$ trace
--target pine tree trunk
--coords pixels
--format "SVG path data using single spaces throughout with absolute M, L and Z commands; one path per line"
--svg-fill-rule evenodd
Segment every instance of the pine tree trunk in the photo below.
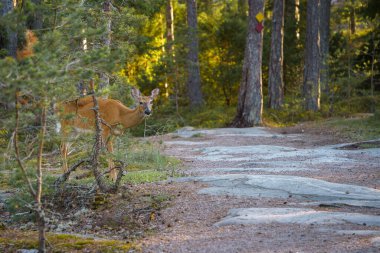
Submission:
M 319 0 L 308 0 L 307 5 L 307 19 L 305 53 L 305 67 L 304 71 L 303 92 L 305 99 L 305 110 L 318 111 L 320 107 L 320 85 L 319 81 L 320 59 L 319 31 Z
M 41 0 L 32 0 L 32 2 L 35 6 L 34 5 L 34 9 L 32 13 L 32 22 L 31 26 L 32 30 L 38 30 L 42 29 L 43 25 L 43 17 L 41 9 Z
M 168 55 L 171 56 L 173 55 L 173 51 L 174 33 L 174 24 L 173 5 L 172 0 L 167 0 L 166 9 L 166 50 Z
M 188 31 L 189 29 L 188 36 L 188 45 L 189 49 L 188 56 L 188 78 L 187 82 L 188 94 L 190 101 L 190 106 L 193 108 L 199 106 L 203 103 L 203 96 L 201 90 L 201 85 L 200 72 L 199 61 L 198 57 L 199 49 L 197 30 L 197 13 L 196 0 L 187 0 L 187 13 Z
M 350 11 L 350 30 L 351 34 L 355 34 L 356 32 L 356 26 L 355 11 L 355 7 L 353 6 L 351 6 Z M 352 4 L 354 3 L 352 0 Z
M 6 48 L 8 52 L 8 55 L 14 58 L 16 58 L 17 44 L 17 32 L 7 27 L 6 30 Z M 13 0 L 1 0 L 1 2 L 0 2 L 2 6 L 1 15 L 3 16 L 10 12 L 12 12 L 14 9 Z
M 320 80 L 321 90 L 326 94 L 328 94 L 329 88 L 329 71 L 328 64 L 329 48 L 330 26 L 331 1 L 332 0 L 320 0 L 320 21 L 319 25 L 320 37 L 320 54 L 321 58 L 320 73 Z
M 258 23 L 255 16 L 260 12 L 264 13 L 264 0 L 249 0 L 249 15 L 248 32 L 246 42 L 246 46 L 242 74 L 242 78 L 240 86 L 239 93 L 237 113 L 231 125 L 235 127 L 250 127 L 262 124 L 263 99 L 262 88 L 262 59 L 263 37 L 263 31 L 260 33 L 256 31 L 256 26 Z
M 42 176 L 42 160 L 44 145 L 44 140 L 46 133 L 47 116 L 46 113 L 47 106 L 48 105 L 44 104 L 42 109 L 41 118 L 41 131 L 39 136 L 40 140 L 38 149 L 37 162 L 37 189 L 35 199 L 37 206 L 37 219 L 39 235 L 39 253 L 45 253 L 46 251 L 45 219 L 45 215 L 41 200 L 42 196 L 43 177 Z
M 111 2 L 110 0 L 106 0 L 103 4 L 103 11 L 106 18 L 106 27 L 105 34 L 103 38 L 103 43 L 106 48 L 107 46 L 108 51 L 110 50 L 111 42 L 111 25 L 112 23 L 110 14 L 111 8 Z M 99 88 L 102 89 L 108 86 L 109 86 L 109 77 L 106 72 L 101 72 L 100 75 L 100 79 Z
M 284 0 L 274 0 L 273 13 L 272 21 L 273 23 L 271 42 L 270 60 L 269 67 L 269 81 L 268 85 L 269 93 L 269 107 L 273 109 L 280 109 L 283 104 L 284 94 L 283 71 L 283 46 L 284 34 L 283 30 L 284 26 Z

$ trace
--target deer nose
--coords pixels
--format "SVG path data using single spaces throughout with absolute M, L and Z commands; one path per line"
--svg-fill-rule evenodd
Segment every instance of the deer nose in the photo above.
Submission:
M 151 113 L 152 112 L 148 109 L 147 109 L 143 112 L 147 115 L 150 115 Z

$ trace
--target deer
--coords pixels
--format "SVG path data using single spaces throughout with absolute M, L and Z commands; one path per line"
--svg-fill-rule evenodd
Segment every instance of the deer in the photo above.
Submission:
M 145 96 L 136 88 L 132 86 L 131 95 L 137 106 L 133 109 L 126 106 L 119 100 L 97 97 L 102 133 L 102 140 L 105 145 L 108 152 L 113 154 L 113 137 L 122 134 L 123 130 L 139 125 L 141 122 L 152 114 L 152 110 L 153 102 L 159 93 L 158 87 L 152 91 L 150 96 Z M 61 145 L 60 149 L 62 160 L 62 169 L 65 173 L 68 169 L 67 160 L 68 152 L 70 144 L 67 139 L 70 134 L 74 132 L 78 134 L 85 132 L 91 132 L 95 131 L 95 113 L 93 109 L 94 105 L 92 95 L 74 100 L 64 102 L 58 105 L 58 112 L 60 119 L 60 123 L 58 127 L 61 132 Z M 110 178 L 115 182 L 117 175 L 116 170 L 113 163 L 112 158 L 108 158 L 108 165 L 110 172 Z M 120 125 L 122 130 L 120 130 Z

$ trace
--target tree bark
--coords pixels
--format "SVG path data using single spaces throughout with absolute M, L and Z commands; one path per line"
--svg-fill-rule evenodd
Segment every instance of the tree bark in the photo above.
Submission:
M 9 56 L 16 58 L 17 44 L 17 38 L 18 40 L 17 32 L 7 27 L 6 30 L 6 48 Z M 3 16 L 13 11 L 14 9 L 14 4 L 13 0 L 1 0 L 2 9 L 1 11 L 1 15 Z
M 269 81 L 268 85 L 269 93 L 269 107 L 273 109 L 280 109 L 283 104 L 284 94 L 283 71 L 283 58 L 284 22 L 284 0 L 274 0 L 273 13 L 272 21 L 273 25 L 271 40 L 271 46 L 269 68 Z
M 304 71 L 303 92 L 305 99 L 305 110 L 318 111 L 320 108 L 320 85 L 319 81 L 320 59 L 319 31 L 319 0 L 308 0 L 307 5 L 307 19 L 305 53 L 305 66 Z
M 355 34 L 356 32 L 356 27 L 355 12 L 355 8 L 356 7 L 352 6 L 350 8 L 350 28 L 351 34 Z M 352 4 L 353 6 L 353 2 L 352 0 Z
M 39 136 L 40 140 L 38 151 L 37 160 L 37 190 L 35 199 L 37 206 L 37 219 L 39 234 L 39 252 L 42 253 L 46 252 L 46 246 L 45 223 L 45 215 L 41 200 L 42 194 L 42 159 L 44 144 L 44 140 L 46 133 L 46 125 L 47 121 L 46 116 L 46 104 L 44 104 L 42 109 L 41 118 L 41 131 Z
M 166 50 L 168 55 L 171 56 L 173 55 L 173 51 L 174 33 L 174 24 L 173 5 L 172 0 L 167 0 L 166 9 Z
M 188 94 L 190 101 L 190 107 L 194 108 L 203 104 L 203 96 L 201 90 L 201 86 L 200 71 L 198 55 L 199 51 L 199 45 L 197 31 L 197 13 L 196 0 L 187 0 L 187 11 L 188 33 L 188 42 L 189 40 L 188 47 L 189 50 L 188 55 L 188 78 L 187 82 Z
M 263 99 L 262 88 L 262 59 L 263 37 L 263 32 L 260 33 L 256 31 L 256 26 L 258 23 L 255 16 L 260 12 L 264 13 L 264 0 L 249 0 L 248 34 L 247 35 L 245 53 L 243 65 L 242 76 L 239 93 L 237 112 L 235 117 L 231 125 L 235 127 L 250 127 L 262 124 Z
M 111 27 L 112 23 L 110 14 L 111 10 L 111 2 L 110 0 L 106 0 L 103 4 L 103 12 L 105 16 L 106 20 L 106 28 L 105 33 L 103 39 L 103 43 L 106 48 L 110 51 L 111 41 Z M 109 86 L 109 81 L 110 83 L 109 77 L 106 72 L 102 72 L 101 71 L 100 76 L 99 88 L 102 89 L 108 86 Z
M 330 27 L 331 0 L 320 0 L 320 21 L 319 25 L 320 37 L 320 54 L 321 58 L 320 73 L 320 80 L 321 90 L 327 95 L 329 91 L 329 70 L 328 63 L 329 49 Z
M 43 18 L 41 8 L 41 0 L 32 0 L 32 1 L 35 6 L 35 10 L 33 13 L 33 20 L 31 26 L 32 29 L 34 30 L 38 30 L 42 29 L 43 25 Z

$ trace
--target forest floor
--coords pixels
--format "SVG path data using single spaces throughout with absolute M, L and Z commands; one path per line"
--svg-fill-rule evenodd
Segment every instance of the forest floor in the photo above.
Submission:
M 308 128 L 303 125 L 279 130 L 266 128 L 196 130 L 189 127 L 164 137 L 165 153 L 179 158 L 185 163 L 187 176 L 158 184 L 157 189 L 175 197 L 168 207 L 160 211 L 160 221 L 157 232 L 147 236 L 139 242 L 143 252 L 333 252 L 380 252 L 380 148 L 379 141 L 358 143 L 349 143 L 325 129 Z
M 100 197 L 96 205 L 83 207 L 74 201 L 67 210 L 57 214 L 49 214 L 48 229 L 49 251 L 56 252 L 216 252 L 380 252 L 380 140 L 353 143 L 330 128 L 304 124 L 293 127 L 277 129 L 270 128 L 222 129 L 197 130 L 190 127 L 183 128 L 174 133 L 160 136 L 149 137 L 143 140 L 163 145 L 165 154 L 179 158 L 184 165 L 183 176 L 164 181 L 139 184 L 124 184 L 117 195 Z M 2 211 L 4 204 L 1 199 L 9 198 L 14 192 L 1 191 L 0 198 L 0 220 L 5 221 L 6 228 L 0 226 L 0 251 L 11 252 L 24 248 L 36 248 L 36 225 L 32 222 L 12 222 L 11 213 Z M 59 168 L 50 168 L 52 173 L 59 174 Z

